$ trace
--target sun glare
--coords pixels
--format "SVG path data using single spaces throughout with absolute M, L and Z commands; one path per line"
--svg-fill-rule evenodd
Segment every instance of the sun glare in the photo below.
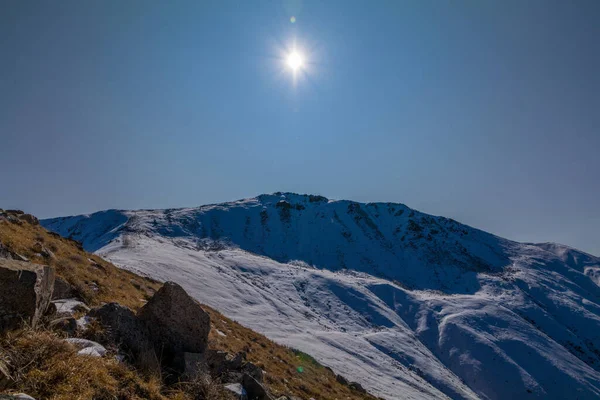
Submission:
M 296 51 L 292 51 L 287 57 L 287 64 L 294 72 L 303 67 L 303 58 L 301 54 Z

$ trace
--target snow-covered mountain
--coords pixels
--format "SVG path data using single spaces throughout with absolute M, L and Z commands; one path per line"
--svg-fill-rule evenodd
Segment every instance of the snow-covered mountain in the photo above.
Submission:
M 600 258 L 557 244 L 523 244 L 504 239 L 445 218 L 426 215 L 400 204 L 335 201 L 319 196 L 278 193 L 229 203 L 182 209 L 126 211 L 110 210 L 89 215 L 50 219 L 41 222 L 49 229 L 82 242 L 85 247 L 124 267 L 161 280 L 173 280 L 183 285 L 193 296 L 241 323 L 281 343 L 301 349 L 348 378 L 359 382 L 374 394 L 390 399 L 458 398 L 463 399 L 591 399 L 600 397 Z

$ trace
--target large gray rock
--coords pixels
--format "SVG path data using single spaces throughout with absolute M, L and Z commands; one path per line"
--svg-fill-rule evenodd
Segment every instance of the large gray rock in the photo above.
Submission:
M 55 272 L 53 268 L 32 263 L 0 258 L 0 331 L 17 328 L 23 321 L 35 327 L 45 312 L 51 300 L 55 276 Z
M 88 314 L 89 317 L 96 318 L 104 326 L 108 328 L 108 333 L 111 337 L 112 341 L 118 344 L 121 349 L 128 353 L 130 353 L 136 358 L 154 348 L 150 339 L 150 334 L 145 324 L 128 308 L 117 303 L 108 303 L 98 308 L 92 309 Z
M 201 308 L 199 303 L 189 296 L 180 285 L 172 282 L 167 282 L 161 288 L 138 313 L 138 317 L 145 323 L 150 333 L 151 340 L 153 341 L 155 350 L 167 363 L 177 357 L 181 357 L 184 352 L 195 353 L 203 353 L 207 346 L 208 335 L 210 330 L 210 319 L 208 314 Z

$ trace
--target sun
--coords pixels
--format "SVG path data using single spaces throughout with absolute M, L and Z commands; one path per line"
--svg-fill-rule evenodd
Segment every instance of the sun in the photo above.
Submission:
M 286 62 L 289 68 L 290 68 L 295 72 L 303 67 L 304 62 L 303 57 L 300 53 L 294 50 L 295 51 L 293 51 L 287 55 Z

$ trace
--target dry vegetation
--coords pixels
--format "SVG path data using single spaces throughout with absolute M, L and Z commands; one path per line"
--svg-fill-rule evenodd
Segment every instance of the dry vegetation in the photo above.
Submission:
M 0 242 L 11 251 L 27 257 L 31 262 L 53 266 L 58 274 L 76 288 L 80 295 L 89 305 L 93 306 L 108 302 L 117 302 L 133 309 L 139 308 L 160 287 L 160 283 L 118 268 L 98 256 L 88 253 L 81 249 L 75 241 L 63 238 L 46 230 L 38 225 L 31 225 L 25 222 L 17 224 L 2 220 L 0 224 Z M 53 252 L 55 257 L 44 257 L 36 251 L 36 242 Z
M 13 389 L 26 392 L 43 399 L 226 399 L 226 394 L 204 376 L 193 382 L 183 382 L 167 388 L 156 375 L 141 373 L 111 357 L 99 358 L 77 355 L 71 347 L 60 340 L 57 334 L 47 330 L 35 331 L 27 329 L 0 337 L 0 368 L 5 362 L 13 372 Z M 59 275 L 76 288 L 87 303 L 93 306 L 108 302 L 117 302 L 136 310 L 160 287 L 160 283 L 118 268 L 97 256 L 85 252 L 74 241 L 60 237 L 39 226 L 26 223 L 17 224 L 0 219 L 0 242 L 11 251 L 22 255 L 34 262 L 54 266 Z M 207 306 L 202 306 L 211 316 L 212 327 L 209 339 L 211 348 L 234 352 L 245 351 L 248 360 L 266 370 L 265 384 L 275 396 L 292 395 L 305 399 L 375 399 L 371 396 L 355 391 L 337 382 L 333 372 L 317 363 L 312 357 L 277 344 L 263 336 L 229 319 Z M 55 257 L 43 257 L 36 250 L 37 242 L 52 251 Z

